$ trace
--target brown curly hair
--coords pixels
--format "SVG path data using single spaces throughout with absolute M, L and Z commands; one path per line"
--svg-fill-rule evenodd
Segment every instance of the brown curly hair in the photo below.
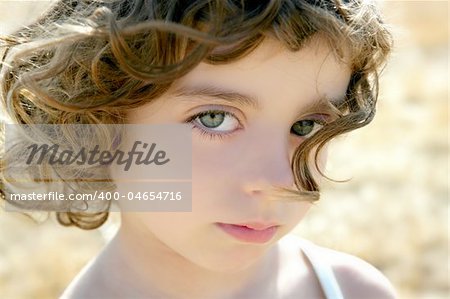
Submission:
M 225 64 L 241 58 L 251 52 L 267 37 L 275 38 L 292 51 L 297 51 L 316 34 L 323 36 L 337 57 L 343 58 L 344 50 L 350 51 L 352 73 L 343 106 L 335 107 L 339 117 L 322 128 L 312 137 L 301 143 L 293 155 L 292 168 L 297 189 L 315 199 L 319 189 L 306 162 L 313 151 L 317 168 L 318 151 L 332 138 L 368 124 L 374 116 L 378 90 L 378 76 L 392 47 L 392 37 L 374 5 L 366 0 L 270 0 L 260 1 L 230 0 L 166 1 L 144 0 L 71 0 L 58 2 L 36 22 L 0 39 L 0 102 L 12 124 L 120 124 L 126 122 L 126 111 L 146 104 L 162 95 L 174 81 L 186 74 L 202 61 L 211 64 Z M 100 226 L 107 219 L 109 211 L 107 206 L 103 211 L 95 213 L 79 212 L 57 212 L 58 221 L 64 225 L 74 225 L 84 229 L 92 229 Z M 7 193 L 5 176 L 1 175 L 5 167 L 6 154 L 4 150 L 0 154 L 0 190 L 4 198 Z M 4 122 L 0 131 L 0 141 L 5 139 Z M 105 144 L 111 141 L 106 138 Z

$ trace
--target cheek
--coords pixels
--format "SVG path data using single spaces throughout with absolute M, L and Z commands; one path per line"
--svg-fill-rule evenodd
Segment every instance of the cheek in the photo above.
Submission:
M 229 162 L 223 155 L 207 153 L 202 154 L 193 152 L 192 173 L 192 208 L 193 212 L 200 215 L 204 218 L 209 218 L 213 221 L 220 214 L 226 210 L 229 197 L 236 197 L 232 194 L 234 189 L 232 179 L 234 177 L 231 173 L 233 170 L 233 164 Z
M 223 144 L 210 142 L 208 145 L 204 145 L 209 141 L 203 141 L 203 144 L 193 144 L 192 157 L 192 176 L 193 188 L 202 193 L 214 190 L 218 191 L 225 187 L 229 187 L 233 184 L 232 181 L 236 176 L 237 164 L 242 164 L 242 159 L 236 149 L 224 143 Z
M 179 248 L 183 244 L 191 242 L 192 233 L 198 229 L 198 215 L 194 215 L 193 213 L 165 212 L 157 212 L 153 213 L 135 213 L 129 221 L 135 223 L 139 229 L 144 229 L 149 231 L 154 237 L 170 247 L 175 248 Z
M 286 219 L 290 222 L 288 226 L 293 227 L 299 223 L 306 215 L 311 208 L 312 207 L 312 203 L 308 202 L 298 202 L 300 203 L 296 203 L 290 208 L 285 210 L 285 219 Z

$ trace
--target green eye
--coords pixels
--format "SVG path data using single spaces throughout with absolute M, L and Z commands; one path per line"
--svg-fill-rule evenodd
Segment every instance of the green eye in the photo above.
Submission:
M 293 133 L 299 136 L 306 136 L 317 130 L 317 125 L 316 121 L 312 120 L 303 120 L 296 122 L 291 128 L 291 133 Z
M 209 112 L 201 116 L 199 116 L 199 121 L 200 119 L 201 124 L 208 128 L 214 128 L 218 126 L 223 122 L 225 117 L 225 113 L 221 112 Z
M 219 110 L 206 110 L 206 111 L 196 114 L 187 119 L 186 122 L 192 124 L 192 128 L 198 131 L 202 136 L 206 136 L 210 139 L 220 138 L 221 139 L 229 135 L 232 135 L 235 131 L 239 130 L 240 123 L 237 117 L 232 113 L 227 111 Z

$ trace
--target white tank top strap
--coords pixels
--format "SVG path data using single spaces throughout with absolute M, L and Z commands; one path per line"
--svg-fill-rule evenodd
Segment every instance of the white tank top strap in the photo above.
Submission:
M 309 241 L 299 238 L 300 242 L 301 249 L 311 264 L 314 270 L 319 281 L 326 298 L 329 299 L 344 299 L 343 295 L 333 272 L 329 264 L 328 264 L 318 255 L 316 250 L 314 250 L 316 245 Z

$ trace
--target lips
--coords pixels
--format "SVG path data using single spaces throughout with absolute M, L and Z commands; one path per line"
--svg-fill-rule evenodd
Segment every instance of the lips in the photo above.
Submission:
M 265 243 L 269 241 L 273 238 L 277 231 L 279 226 L 275 224 L 267 223 L 250 222 L 248 223 L 233 224 L 221 223 L 216 223 L 217 226 L 223 231 L 237 240 L 249 243 Z
M 243 226 L 256 230 L 264 230 L 266 229 L 275 226 L 279 226 L 275 223 L 270 223 L 252 222 L 248 222 L 246 223 L 242 223 L 236 224 L 234 225 Z

